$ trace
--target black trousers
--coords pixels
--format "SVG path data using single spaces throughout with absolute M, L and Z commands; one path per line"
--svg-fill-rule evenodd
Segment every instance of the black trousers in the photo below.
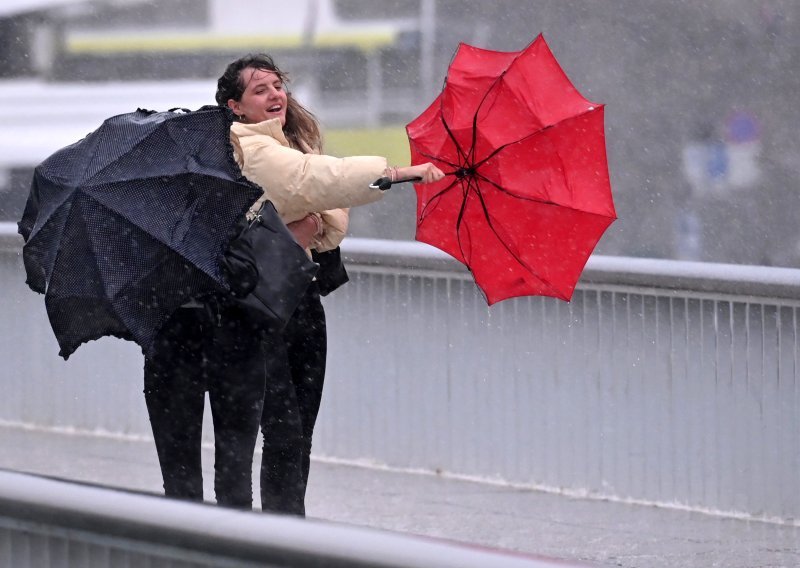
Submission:
M 145 359 L 144 392 L 162 474 L 165 494 L 170 497 L 199 501 L 203 501 L 203 483 L 201 463 L 201 440 L 205 393 L 208 392 L 214 427 L 215 453 L 215 492 L 217 503 L 224 506 L 252 509 L 252 463 L 264 398 L 266 369 L 263 337 L 234 308 L 213 311 L 202 308 L 180 308 L 161 330 L 150 356 Z
M 262 510 L 304 516 L 305 512 L 304 502 L 309 472 L 313 431 L 320 405 L 325 373 L 327 346 L 326 320 L 317 284 L 313 282 L 306 295 L 281 335 L 267 339 L 267 381 L 261 426 L 264 442 L 260 478 Z

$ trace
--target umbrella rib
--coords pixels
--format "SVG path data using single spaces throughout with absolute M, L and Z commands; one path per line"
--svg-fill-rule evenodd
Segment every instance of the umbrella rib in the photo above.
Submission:
M 463 150 L 452 132 L 443 115 L 440 115 L 442 123 L 448 135 L 455 146 L 460 158 L 466 163 L 468 159 L 468 154 Z
M 477 119 L 482 107 L 488 98 L 489 93 L 492 92 L 508 72 L 514 63 L 517 61 L 524 51 L 524 50 L 517 53 L 515 57 L 510 61 L 504 70 L 500 73 L 486 90 L 483 96 L 477 106 L 473 116 L 472 127 L 472 146 L 470 152 L 471 159 L 474 159 L 474 155 L 477 138 Z M 497 153 L 498 149 L 487 158 L 478 163 L 471 164 L 472 169 L 476 169 L 483 163 L 492 156 Z
M 556 296 L 562 299 L 566 299 L 562 293 L 554 287 L 552 283 L 538 273 L 515 253 L 510 248 L 507 244 L 501 237 L 493 225 L 489 212 L 481 192 L 476 186 L 475 192 L 479 199 L 483 210 L 484 216 L 489 227 L 498 240 L 510 255 L 523 267 L 552 290 Z
M 531 202 L 540 203 L 544 205 L 549 205 L 571 210 L 584 214 L 593 215 L 604 218 L 609 218 L 609 216 L 599 213 L 576 208 L 568 205 L 558 203 L 548 200 L 514 194 L 480 173 L 476 173 L 476 176 L 495 187 L 499 191 L 511 197 Z
M 422 222 L 426 216 L 428 208 L 432 204 L 434 200 L 438 201 L 442 196 L 453 188 L 457 184 L 459 180 L 456 178 L 447 186 L 438 192 L 429 199 L 423 209 L 420 213 L 419 218 L 419 222 Z
M 513 58 L 508 63 L 503 71 L 499 73 L 490 86 L 488 86 L 485 93 L 477 107 L 475 115 L 476 117 L 482 106 L 487 99 L 488 95 L 513 67 L 522 56 L 539 38 L 543 38 L 541 34 L 540 34 L 523 49 L 517 52 Z M 603 105 L 596 105 L 578 93 L 583 99 L 592 104 L 592 108 L 584 112 L 568 118 L 575 118 L 581 116 L 587 112 L 592 112 Z M 548 125 L 544 129 L 551 127 L 555 125 Z M 455 60 L 455 53 L 453 58 Z
M 473 115 L 472 120 L 472 137 L 470 149 L 467 153 L 462 149 L 452 132 L 443 115 L 440 112 L 440 117 L 443 125 L 448 135 L 455 145 L 460 158 L 463 160 L 463 164 L 449 164 L 454 167 L 460 167 L 465 166 L 470 169 L 474 169 L 480 164 L 473 164 L 475 153 L 477 138 L 477 123 L 478 115 L 488 95 L 507 70 L 507 68 L 493 83 L 484 94 Z
M 552 128 L 556 124 L 545 126 L 534 132 L 526 135 L 519 139 L 501 145 L 484 158 L 475 164 L 475 167 L 478 168 L 503 150 L 508 147 L 522 142 L 532 137 L 542 133 Z
M 494 85 L 485 92 L 483 97 L 477 107 L 473 116 L 472 123 L 472 138 L 470 151 L 467 159 L 467 163 L 473 171 L 477 166 L 472 162 L 474 162 L 477 139 L 477 121 L 480 110 Z
M 546 125 L 539 129 L 516 140 L 503 144 L 490 153 L 490 154 L 474 164 L 476 169 L 492 158 L 507 147 L 519 143 L 553 128 L 566 121 L 576 119 L 588 114 L 595 112 L 605 105 L 597 105 L 592 108 L 578 114 L 568 117 L 550 125 Z
M 486 176 L 480 173 L 476 172 L 476 177 L 479 177 L 483 181 L 492 185 L 499 191 L 511 197 L 532 202 L 543 203 L 541 204 L 560 206 L 570 208 L 567 206 L 561 205 L 553 201 L 533 197 L 518 195 L 511 192 Z
M 460 231 L 471 187 L 472 180 L 468 180 L 466 191 L 463 197 L 456 223 L 456 234 L 460 252 L 463 259 L 467 259 L 461 240 Z M 469 262 L 465 263 L 472 273 L 472 268 Z M 464 227 L 469 232 L 469 227 L 468 225 Z M 473 272 L 473 277 L 477 276 Z

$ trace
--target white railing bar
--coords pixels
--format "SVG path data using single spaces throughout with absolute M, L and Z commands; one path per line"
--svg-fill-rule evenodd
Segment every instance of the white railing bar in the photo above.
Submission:
M 659 289 L 730 294 L 737 296 L 767 297 L 800 300 L 800 269 L 669 260 L 595 255 L 590 258 L 581 277 L 581 285 L 611 284 Z M 466 274 L 466 269 L 452 257 L 426 244 L 417 242 L 361 238 L 345 239 L 342 248 L 346 260 L 353 264 L 386 268 L 431 270 L 447 274 L 458 273 Z M 22 239 L 17 233 L 16 223 L 0 222 L 0 251 L 22 246 Z
M 542 568 L 565 566 L 564 562 L 520 554 L 505 553 L 448 542 L 354 526 L 253 512 L 238 511 L 207 504 L 189 503 L 141 493 L 123 491 L 0 470 L 0 517 L 41 526 L 80 531 L 82 535 L 96 535 L 100 545 L 103 538 L 143 542 L 208 554 L 215 557 L 299 568 L 323 565 L 330 568 L 360 567 L 391 568 L 481 568 L 488 566 L 503 568 Z

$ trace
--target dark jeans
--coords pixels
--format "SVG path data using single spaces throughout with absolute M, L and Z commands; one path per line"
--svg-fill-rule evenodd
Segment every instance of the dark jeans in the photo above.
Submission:
M 311 287 L 284 330 L 282 336 L 267 340 L 267 382 L 261 426 L 264 440 L 260 479 L 262 510 L 305 516 L 304 502 L 309 471 L 312 435 L 320 404 L 325 373 L 327 346 L 326 319 L 316 283 L 312 283 Z
M 144 392 L 163 478 L 165 494 L 170 497 L 199 501 L 203 500 L 203 484 L 201 462 L 201 440 L 205 393 L 208 392 L 214 427 L 215 453 L 215 491 L 217 503 L 225 506 L 252 509 L 252 462 L 264 397 L 266 369 L 263 338 L 232 308 L 214 313 L 202 308 L 179 308 L 159 333 L 152 354 L 145 359 Z

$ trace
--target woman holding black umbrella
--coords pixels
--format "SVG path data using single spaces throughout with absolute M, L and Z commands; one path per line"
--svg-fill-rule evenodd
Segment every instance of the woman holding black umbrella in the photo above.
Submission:
M 303 516 L 312 435 L 321 399 L 327 348 L 325 314 L 319 297 L 347 281 L 337 249 L 347 230 L 348 208 L 377 201 L 385 192 L 369 186 L 378 178 L 417 179 L 424 183 L 441 179 L 445 174 L 432 164 L 390 168 L 385 158 L 370 156 L 339 158 L 322 155 L 318 121 L 285 90 L 286 76 L 266 54 L 242 57 L 229 65 L 218 82 L 216 101 L 232 110 L 238 119 L 231 127 L 231 140 L 236 158 L 245 176 L 262 187 L 265 195 L 250 210 L 255 215 L 263 201 L 270 200 L 299 241 L 320 264 L 321 270 L 286 327 L 281 332 L 257 330 L 235 305 L 212 308 L 216 321 L 207 320 L 208 308 L 182 311 L 163 331 L 156 354 L 147 360 L 145 370 L 145 392 L 167 496 L 202 500 L 199 425 L 202 421 L 204 388 L 208 390 L 215 424 L 215 490 L 219 504 L 247 508 L 252 506 L 251 466 L 259 418 L 264 440 L 261 474 L 262 510 Z M 192 425 L 191 437 L 184 429 L 187 424 Z

